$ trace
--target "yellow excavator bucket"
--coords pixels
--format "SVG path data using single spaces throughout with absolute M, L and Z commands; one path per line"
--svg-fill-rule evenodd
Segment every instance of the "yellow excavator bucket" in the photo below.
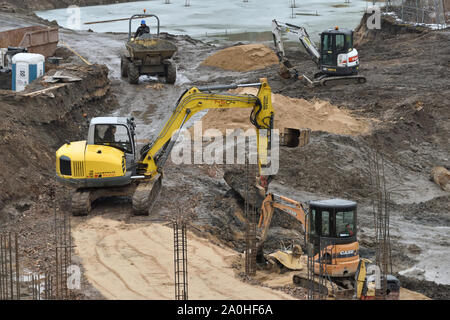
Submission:
M 301 270 L 305 267 L 301 260 L 301 248 L 298 246 L 294 246 L 294 250 L 278 251 L 270 254 L 269 257 L 276 260 L 277 261 L 287 268 L 291 270 Z

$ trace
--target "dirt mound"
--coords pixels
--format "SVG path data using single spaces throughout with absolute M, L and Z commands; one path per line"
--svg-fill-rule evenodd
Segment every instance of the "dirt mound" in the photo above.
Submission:
M 433 168 L 430 175 L 434 182 L 438 184 L 444 191 L 449 191 L 450 193 L 450 171 L 443 167 L 437 167 Z
M 381 41 L 389 38 L 393 38 L 401 34 L 420 34 L 428 31 L 426 27 L 415 26 L 396 22 L 395 18 L 391 16 L 386 15 L 382 15 L 381 20 L 381 29 L 369 29 L 367 26 L 367 20 L 370 15 L 371 14 L 365 13 L 362 18 L 360 23 L 356 29 L 354 37 L 355 41 L 355 46 L 357 47 L 364 43 L 371 41 Z
M 129 224 L 99 217 L 83 221 L 73 232 L 77 254 L 81 257 L 86 276 L 93 285 L 108 299 L 173 299 L 173 286 L 174 282 L 173 265 L 173 229 L 159 224 Z M 188 231 L 188 247 L 189 299 L 196 299 L 293 299 L 286 294 L 267 288 L 255 286 L 245 283 L 236 278 L 231 266 L 231 262 L 236 255 L 235 251 L 211 244 L 208 240 L 200 238 Z
M 248 45 L 242 45 L 230 47 L 219 51 L 205 59 L 202 65 L 220 68 L 225 70 L 238 71 L 249 71 L 263 69 L 267 67 L 278 63 L 278 59 L 275 53 L 269 48 L 261 44 L 250 44 Z
M 450 299 L 450 286 L 448 285 L 437 284 L 429 281 L 413 279 L 413 278 L 400 275 L 396 275 L 399 280 L 400 280 L 402 287 L 412 290 L 416 292 L 421 293 L 429 297 L 434 300 L 446 300 Z M 412 298 L 415 299 L 416 297 Z
M 275 112 L 274 128 L 280 130 L 281 133 L 284 128 L 309 128 L 313 131 L 323 131 L 338 134 L 355 136 L 368 133 L 370 129 L 368 122 L 354 117 L 346 109 L 340 109 L 326 101 L 318 100 L 309 101 L 302 99 L 291 98 L 280 94 L 272 94 L 272 101 Z M 250 109 L 212 109 L 201 119 L 203 133 L 209 129 L 216 129 L 225 134 L 227 129 L 235 129 L 240 128 L 244 130 L 255 127 L 249 122 Z M 241 88 L 233 91 L 234 93 L 243 94 L 257 94 L 257 88 Z M 191 136 L 193 137 L 194 128 L 190 128 Z

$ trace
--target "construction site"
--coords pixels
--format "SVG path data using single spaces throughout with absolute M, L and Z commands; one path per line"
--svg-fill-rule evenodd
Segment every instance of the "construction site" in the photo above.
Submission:
M 76 29 L 63 25 L 65 10 L 73 1 L 33 0 L 0 0 L 0 245 L 0 300 L 450 300 L 450 1 L 367 1 L 381 7 L 378 27 L 370 27 L 378 12 L 362 11 L 367 2 L 329 1 L 307 10 L 294 1 L 283 1 L 286 14 L 283 20 L 266 9 L 263 30 L 215 33 L 193 28 L 192 34 L 164 20 L 165 10 L 159 14 L 156 2 L 168 12 L 188 9 L 203 17 L 208 8 L 195 12 L 198 1 L 78 1 L 76 5 L 97 10 Z M 359 23 L 341 28 L 339 13 L 330 18 L 326 8 L 353 14 Z M 128 4 L 142 9 L 118 16 L 98 15 L 99 10 L 107 12 L 110 5 L 122 12 Z M 316 33 L 313 20 L 325 16 L 334 23 Z M 104 32 L 95 29 L 123 22 L 121 31 Z M 253 0 L 235 2 L 245 10 Z M 61 21 L 43 18 L 61 14 Z

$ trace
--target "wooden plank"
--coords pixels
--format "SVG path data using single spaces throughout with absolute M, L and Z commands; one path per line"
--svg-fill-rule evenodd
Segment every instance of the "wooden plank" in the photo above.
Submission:
M 92 65 L 92 63 L 91 63 L 84 58 L 74 50 L 68 46 L 65 42 L 61 41 L 60 40 L 61 44 L 63 44 L 65 46 L 72 52 L 79 57 L 82 61 L 88 65 Z
M 44 89 L 36 91 L 29 93 L 25 93 L 21 95 L 25 96 L 34 96 L 42 94 L 47 92 L 61 87 L 66 86 L 66 84 L 64 83 L 60 84 L 58 84 L 54 86 Z

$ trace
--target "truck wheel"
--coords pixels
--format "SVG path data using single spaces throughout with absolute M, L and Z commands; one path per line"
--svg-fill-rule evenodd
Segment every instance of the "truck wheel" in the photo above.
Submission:
M 139 72 L 139 68 L 136 66 L 131 62 L 129 63 L 128 64 L 128 79 L 130 84 L 138 84 L 139 80 L 139 76 L 140 76 Z
M 166 83 L 170 84 L 174 84 L 176 80 L 176 68 L 175 64 L 171 63 L 167 65 L 166 82 Z
M 121 59 L 121 76 L 125 78 L 128 76 L 128 68 L 129 60 L 124 56 L 122 56 Z

